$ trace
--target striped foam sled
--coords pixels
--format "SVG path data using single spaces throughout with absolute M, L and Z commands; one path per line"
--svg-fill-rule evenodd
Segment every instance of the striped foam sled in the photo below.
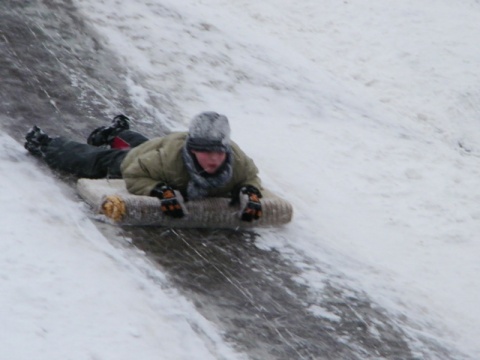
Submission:
M 200 200 L 187 202 L 183 205 L 186 209 L 186 217 L 175 219 L 164 215 L 160 208 L 160 201 L 154 197 L 133 195 L 127 191 L 124 181 L 120 179 L 113 180 L 105 179 L 78 179 L 77 186 L 80 196 L 91 206 L 101 219 L 120 225 L 145 226 L 156 226 L 180 228 L 231 228 L 271 227 L 278 226 L 291 222 L 293 214 L 293 209 L 290 203 L 267 190 L 263 190 L 262 207 L 262 217 L 258 220 L 251 223 L 240 221 L 240 206 L 231 206 L 229 198 L 208 198 Z

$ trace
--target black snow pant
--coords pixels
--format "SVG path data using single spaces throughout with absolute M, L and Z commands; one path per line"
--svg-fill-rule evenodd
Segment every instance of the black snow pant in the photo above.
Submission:
M 53 169 L 58 170 L 79 177 L 96 179 L 101 178 L 122 178 L 120 166 L 128 152 L 128 149 L 125 150 L 96 147 L 83 143 L 76 142 L 63 137 L 58 137 L 52 139 L 49 143 L 41 148 L 44 160 Z M 144 135 L 128 130 L 126 130 L 117 135 L 129 144 L 131 148 L 135 147 L 148 140 Z

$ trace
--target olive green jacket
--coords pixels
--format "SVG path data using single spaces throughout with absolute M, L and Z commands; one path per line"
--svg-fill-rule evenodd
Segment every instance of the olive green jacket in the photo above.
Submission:
M 182 149 L 186 141 L 187 133 L 173 133 L 164 137 L 152 139 L 130 150 L 121 165 L 121 172 L 129 192 L 138 195 L 149 195 L 153 188 L 159 183 L 164 183 L 185 194 L 190 177 L 182 157 Z M 231 144 L 233 160 L 233 172 L 231 180 L 224 186 L 209 191 L 208 196 L 221 197 L 230 197 L 232 191 L 246 185 L 252 185 L 261 190 L 261 182 L 258 176 L 258 170 L 253 161 L 240 149 L 238 145 L 232 142 Z

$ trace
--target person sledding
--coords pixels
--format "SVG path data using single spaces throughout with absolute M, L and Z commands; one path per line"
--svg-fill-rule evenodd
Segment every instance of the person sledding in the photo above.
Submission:
M 226 116 L 213 112 L 202 112 L 191 119 L 188 132 L 177 132 L 150 140 L 141 134 L 130 130 L 130 119 L 123 115 L 116 116 L 110 126 L 97 128 L 88 137 L 87 144 L 73 141 L 64 137 L 50 137 L 37 126 L 33 126 L 26 135 L 25 148 L 33 155 L 44 160 L 51 168 L 84 178 L 123 178 L 128 191 L 133 194 L 153 196 L 160 199 L 162 211 L 167 215 L 176 218 L 184 217 L 185 212 L 174 190 L 178 190 L 186 200 L 195 200 L 210 197 L 230 197 L 233 203 L 238 203 L 242 197 L 246 201 L 240 217 L 244 221 L 258 220 L 262 215 L 261 193 L 262 188 L 256 165 L 230 138 L 230 125 Z

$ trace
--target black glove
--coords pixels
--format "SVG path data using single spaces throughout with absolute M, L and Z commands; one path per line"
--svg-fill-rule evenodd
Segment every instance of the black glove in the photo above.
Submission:
M 176 218 L 180 218 L 184 217 L 184 212 L 181 205 L 176 196 L 174 191 L 171 187 L 164 184 L 159 184 L 151 191 L 150 195 L 159 198 L 161 202 L 161 209 L 164 214 L 171 217 Z
M 239 194 L 242 199 L 240 201 L 243 206 L 243 209 L 241 215 L 241 221 L 251 222 L 254 220 L 258 220 L 262 215 L 262 205 L 259 199 L 263 196 L 255 186 L 248 185 L 241 188 Z

